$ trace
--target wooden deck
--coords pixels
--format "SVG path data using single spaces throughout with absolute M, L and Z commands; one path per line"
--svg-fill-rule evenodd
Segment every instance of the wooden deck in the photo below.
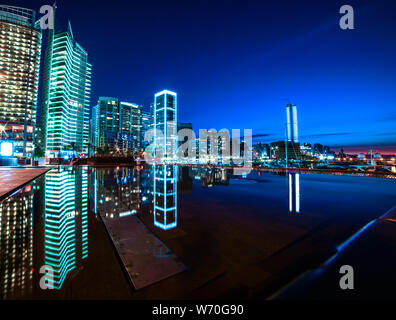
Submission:
M 0 199 L 2 199 L 11 193 L 16 189 L 33 180 L 51 169 L 47 168 L 1 168 L 0 166 Z

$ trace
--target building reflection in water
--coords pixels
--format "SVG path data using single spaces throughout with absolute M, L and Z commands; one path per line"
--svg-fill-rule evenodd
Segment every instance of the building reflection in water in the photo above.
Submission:
M 71 272 L 77 272 L 81 269 L 83 260 L 88 257 L 88 178 L 87 168 L 80 168 L 76 170 L 72 168 L 62 168 L 57 170 L 52 170 L 45 175 L 44 206 L 44 265 L 48 265 L 52 267 L 53 271 L 53 275 L 46 278 L 46 283 L 49 288 L 57 289 L 61 288 L 67 276 Z
M 0 291 L 0 299 L 10 298 L 21 295 L 32 293 L 33 273 L 33 198 L 36 187 L 33 183 L 24 187 L 13 195 L 0 202 Z
M 300 177 L 299 173 L 288 173 L 288 177 L 289 181 L 288 185 L 289 197 L 289 212 L 294 213 L 299 213 L 300 211 L 300 181 L 299 177 Z
M 168 230 L 177 227 L 177 185 L 178 167 L 173 165 L 153 165 L 153 193 L 154 225 L 164 230 Z
M 140 172 L 138 167 L 122 167 L 115 170 L 111 169 L 107 170 L 100 170 L 96 171 L 96 178 L 93 179 L 95 185 L 93 202 L 97 207 L 98 210 L 108 219 L 113 219 L 120 218 L 137 213 L 141 208 L 142 197 L 140 176 Z

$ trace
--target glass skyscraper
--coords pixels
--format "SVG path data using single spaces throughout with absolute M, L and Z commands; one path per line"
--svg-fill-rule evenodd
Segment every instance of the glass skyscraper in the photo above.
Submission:
M 69 154 L 81 153 L 88 154 L 89 134 L 90 101 L 91 85 L 91 75 L 92 67 L 88 60 L 88 54 L 75 40 L 70 23 L 66 32 L 55 32 L 55 30 L 49 30 L 48 39 L 48 44 L 46 52 L 43 88 L 42 109 L 43 114 L 42 121 L 42 127 L 44 131 L 45 148 L 47 156 L 55 157 L 60 153 L 64 156 Z
M 36 117 L 37 99 L 42 35 L 39 27 L 39 23 L 35 21 L 35 13 L 33 10 L 11 6 L 0 5 L 0 139 L 12 142 L 14 146 L 14 154 L 17 156 L 30 156 L 33 148 L 34 138 L 34 133 L 36 125 Z
M 135 152 L 139 151 L 141 147 L 142 115 L 142 106 L 133 103 L 123 102 L 116 98 L 106 97 L 99 97 L 97 108 L 98 112 L 98 126 L 97 147 L 103 149 L 107 149 L 111 151 L 125 152 L 130 151 Z
M 161 161 L 173 161 L 176 159 L 177 143 L 177 94 L 168 90 L 164 90 L 155 94 L 154 111 L 154 142 L 156 153 L 156 158 Z

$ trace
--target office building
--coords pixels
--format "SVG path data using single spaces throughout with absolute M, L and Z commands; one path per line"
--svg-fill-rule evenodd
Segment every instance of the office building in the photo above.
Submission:
M 136 152 L 140 151 L 141 147 L 142 131 L 142 106 L 133 103 L 123 102 L 116 98 L 106 97 L 100 97 L 96 107 L 98 111 L 98 124 L 97 147 L 106 153 L 110 151 L 119 153 Z
M 13 155 L 18 156 L 31 156 L 34 144 L 34 135 L 36 124 L 36 116 L 38 87 L 42 36 L 38 21 L 36 22 L 35 11 L 28 9 L 4 5 L 0 5 L 0 139 L 11 142 L 13 146 Z
M 42 105 L 42 127 L 44 131 L 46 155 L 50 157 L 68 156 L 82 154 L 88 155 L 91 81 L 92 66 L 88 61 L 88 53 L 76 42 L 70 23 L 69 24 L 66 32 L 57 32 L 53 29 L 48 30 L 48 42 L 45 59 Z

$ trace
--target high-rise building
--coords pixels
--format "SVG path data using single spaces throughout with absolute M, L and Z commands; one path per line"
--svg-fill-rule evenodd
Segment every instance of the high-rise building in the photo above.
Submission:
M 55 32 L 55 29 L 50 29 L 48 35 L 48 42 L 45 59 L 45 65 L 43 86 L 42 109 L 43 114 L 42 123 L 42 127 L 45 131 L 45 149 L 48 156 L 55 157 L 60 154 L 64 155 L 69 154 L 81 153 L 88 154 L 91 81 L 92 66 L 88 61 L 88 54 L 75 40 L 70 23 L 66 32 Z
M 297 109 L 296 105 L 288 104 L 286 105 L 287 123 L 287 141 L 295 143 L 299 142 L 298 141 L 298 130 L 297 113 Z
M 139 151 L 141 147 L 142 129 L 142 106 L 133 103 L 123 102 L 116 98 L 106 97 L 99 97 L 97 108 L 98 112 L 98 126 L 97 147 L 111 151 L 121 151 L 125 152 L 130 151 L 135 152 Z
M 160 161 L 175 160 L 177 148 L 177 94 L 168 90 L 164 90 L 155 94 L 154 111 L 154 143 L 156 150 L 156 156 Z
M 4 5 L 0 5 L 0 139 L 9 141 L 13 143 L 14 155 L 19 156 L 30 156 L 33 149 L 36 120 L 37 99 L 42 36 L 38 22 L 35 22 L 35 11 L 28 9 Z
M 141 140 L 141 146 L 144 150 L 147 145 L 148 145 L 149 141 L 145 141 L 144 138 L 146 132 L 151 129 L 152 120 L 151 117 L 150 112 L 148 112 L 142 111 L 142 121 Z
M 99 114 L 98 105 L 96 105 L 92 107 L 92 112 L 90 122 L 90 148 L 91 146 L 90 154 L 95 150 L 97 146 L 97 142 L 99 127 Z
M 119 124 L 120 120 L 119 111 L 119 101 L 117 98 L 103 97 L 99 97 L 98 103 L 97 107 L 99 116 L 98 117 L 98 128 L 97 147 L 103 149 L 109 148 L 110 149 L 114 149 L 115 145 L 115 138 L 114 138 L 119 130 Z
M 132 103 L 124 102 L 120 102 L 120 138 L 122 145 L 122 150 L 126 151 L 130 150 L 134 152 L 140 151 L 141 145 L 142 118 L 142 106 Z

